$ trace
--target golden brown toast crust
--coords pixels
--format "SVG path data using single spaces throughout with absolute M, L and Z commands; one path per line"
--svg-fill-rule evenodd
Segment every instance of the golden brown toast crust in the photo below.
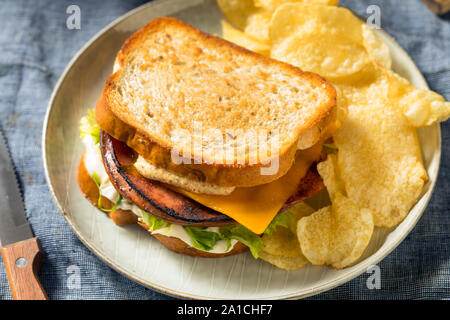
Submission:
M 171 146 L 166 140 L 155 137 L 136 125 L 133 119 L 127 116 L 127 112 L 121 112 L 121 107 L 114 92 L 118 87 L 117 81 L 121 73 L 121 69 L 110 76 L 106 83 L 96 108 L 96 119 L 100 126 L 113 137 L 126 143 L 154 165 L 184 176 L 200 181 L 221 186 L 249 187 L 270 182 L 284 175 L 292 165 L 297 147 L 297 141 L 293 141 L 289 144 L 284 145 L 279 154 L 279 171 L 273 175 L 261 175 L 260 170 L 263 165 L 259 163 L 254 165 L 220 164 L 209 164 L 204 161 L 202 164 L 186 164 L 176 165 L 171 158 Z M 255 64 L 275 66 L 284 72 L 289 72 L 294 77 L 298 76 L 306 79 L 316 87 L 321 87 L 328 98 L 327 102 L 317 108 L 312 116 L 308 118 L 302 127 L 295 128 L 298 136 L 316 126 L 322 128 L 334 119 L 334 114 L 336 95 L 335 89 L 325 80 L 313 73 L 304 72 L 293 66 L 256 54 L 222 39 L 204 33 L 178 20 L 171 18 L 159 18 L 152 21 L 132 35 L 123 45 L 117 56 L 117 65 L 124 66 L 127 62 L 128 56 L 135 50 L 139 50 L 139 46 L 148 34 L 169 27 L 175 27 L 190 34 L 201 42 L 218 48 L 232 55 L 240 56 Z
M 169 249 L 177 253 L 200 257 L 217 258 L 237 254 L 249 250 L 246 246 L 239 242 L 236 244 L 230 252 L 223 254 L 216 254 L 203 251 L 190 247 L 180 239 L 157 234 L 152 235 Z M 84 196 L 91 202 L 91 204 L 98 208 L 98 188 L 93 180 L 88 173 L 84 164 L 84 153 L 78 166 L 77 178 L 79 187 Z M 142 223 L 138 223 L 137 216 L 129 210 L 116 210 L 108 214 L 109 216 L 117 225 L 122 226 L 137 223 L 147 231 L 149 227 Z M 101 197 L 101 206 L 106 209 L 110 209 L 113 207 L 113 203 L 105 197 Z
M 271 182 L 284 175 L 292 165 L 297 148 L 294 144 L 286 153 L 284 157 L 280 157 L 279 169 L 276 175 L 260 175 L 261 165 L 242 166 L 236 165 L 235 166 L 215 164 L 177 164 L 172 161 L 171 154 L 171 150 L 156 143 L 143 132 L 128 125 L 113 114 L 107 106 L 103 93 L 96 106 L 95 113 L 97 122 L 102 129 L 116 139 L 124 142 L 153 165 L 167 170 L 179 175 L 193 180 L 225 187 L 249 187 Z

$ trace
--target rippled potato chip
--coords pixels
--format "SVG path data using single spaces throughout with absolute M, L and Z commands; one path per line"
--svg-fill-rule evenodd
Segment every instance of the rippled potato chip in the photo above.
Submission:
M 314 209 L 310 206 L 304 202 L 300 202 L 288 209 L 288 211 L 295 219 L 297 221 L 301 218 L 305 216 L 307 216 L 313 213 Z M 296 222 L 294 225 L 290 226 L 291 230 L 295 231 L 296 229 Z
M 270 48 L 267 44 L 261 43 L 245 34 L 245 33 L 235 28 L 225 21 L 222 21 L 222 28 L 223 38 L 227 40 L 245 48 L 254 52 L 264 55 L 269 56 Z
M 269 35 L 269 28 L 272 16 L 274 12 L 279 6 L 288 2 L 311 3 L 329 5 L 336 5 L 339 0 L 254 0 L 217 0 L 218 4 L 225 16 L 231 24 L 259 42 L 266 43 L 268 46 L 270 42 Z
M 253 0 L 216 0 L 221 10 L 224 15 L 232 25 L 241 30 L 245 28 L 249 15 L 255 13 L 256 9 L 254 5 Z
M 382 66 L 386 69 L 391 69 L 392 64 L 392 60 L 389 48 L 386 43 L 379 38 L 372 29 L 371 29 L 365 24 L 363 24 L 362 29 L 363 39 L 363 43 L 371 58 Z
M 335 43 L 344 39 L 350 41 L 362 44 L 363 40 L 362 29 L 363 22 L 353 15 L 351 11 L 345 8 L 332 6 L 325 6 L 291 2 L 283 5 L 278 8 L 272 19 L 270 30 L 271 39 L 275 44 L 290 36 L 295 35 L 299 36 L 314 35 L 320 36 L 324 34 L 328 34 L 335 37 Z
M 270 37 L 272 46 L 271 57 L 297 66 L 304 70 L 315 72 L 331 80 L 351 75 L 362 70 L 371 60 L 364 46 L 364 40 L 362 30 L 363 22 L 353 15 L 348 9 L 332 6 L 312 5 L 300 3 L 286 3 L 278 8 L 272 17 L 270 29 Z
M 295 35 L 289 37 L 277 44 L 272 46 L 270 54 L 272 58 L 294 65 L 305 71 L 309 71 L 317 73 L 329 79 L 335 79 L 345 77 L 361 71 L 369 62 L 367 53 L 361 45 L 341 39 L 338 43 L 333 35 L 325 34 L 320 36 L 314 35 L 299 36 Z
M 263 251 L 259 253 L 259 257 L 263 260 L 272 264 L 279 268 L 290 271 L 291 270 L 296 270 L 301 268 L 308 263 L 308 261 L 303 255 L 289 258 L 275 255 L 272 255 Z
M 402 222 L 419 198 L 428 178 L 422 163 L 420 146 L 415 128 L 447 119 L 450 113 L 450 104 L 439 95 L 431 91 L 414 88 L 409 82 L 391 71 L 380 66 L 374 69 L 374 73 L 368 81 L 347 86 L 339 85 L 339 91 L 344 98 L 340 100 L 340 108 L 345 108 L 345 116 L 341 117 L 342 125 L 341 130 L 333 137 L 339 149 L 338 158 L 339 171 L 348 196 L 360 206 L 373 210 L 375 226 L 393 227 Z
M 419 197 L 427 179 L 427 175 L 422 163 L 420 147 L 416 131 L 411 127 L 399 108 L 396 100 L 391 101 L 383 97 L 383 89 L 378 85 L 373 85 L 364 90 L 365 99 L 359 99 L 359 95 L 355 93 L 356 97 L 351 97 L 347 91 L 349 104 L 347 108 L 346 116 L 341 128 L 334 137 L 335 143 L 339 149 L 338 156 L 338 166 L 339 174 L 345 186 L 347 196 L 360 206 L 372 210 L 374 215 L 374 222 L 376 226 L 392 227 L 398 225 L 406 216 Z
M 333 4 L 337 4 L 337 1 L 333 0 L 260 0 L 262 1 L 255 0 L 254 4 L 257 9 L 253 13 L 249 14 L 245 25 L 244 32 L 248 35 L 258 40 L 258 41 L 270 44 L 269 29 L 271 21 L 272 16 L 276 9 L 283 4 L 289 2 L 309 3 L 326 4 L 326 5 Z
M 335 199 L 336 194 L 340 193 L 345 195 L 346 193 L 344 184 L 339 176 L 337 164 L 337 156 L 333 154 L 329 154 L 326 161 L 321 162 L 317 165 L 317 169 L 319 173 L 323 180 L 328 192 L 330 199 Z
M 254 0 L 254 3 L 255 7 L 262 8 L 266 10 L 274 11 L 276 8 L 285 3 L 290 2 L 310 3 L 311 4 L 332 5 L 337 5 L 339 1 L 340 0 Z
M 278 227 L 276 231 L 269 235 L 265 234 L 262 238 L 264 244 L 263 251 L 269 254 L 289 258 L 295 257 L 301 255 L 301 252 L 298 240 L 297 239 L 297 235 L 290 230 L 286 228 L 282 227 Z
M 290 258 L 301 255 L 301 251 L 299 245 L 296 232 L 297 221 L 301 218 L 309 215 L 313 213 L 314 209 L 302 202 L 301 202 L 284 212 L 291 215 L 292 219 L 287 227 L 278 226 L 274 232 L 270 234 L 264 234 L 262 238 L 264 244 L 263 251 L 270 254 Z
M 349 101 L 345 104 L 362 105 L 383 103 L 388 105 L 397 110 L 401 111 L 406 118 L 409 126 L 416 128 L 421 127 L 428 126 L 438 122 L 446 121 L 450 115 L 450 103 L 445 101 L 442 96 L 430 90 L 419 89 L 414 87 L 411 83 L 394 72 L 379 66 L 370 66 L 371 71 L 364 71 L 364 77 L 359 77 L 352 84 L 349 80 L 346 85 L 339 84 L 337 88 L 341 91 L 343 99 Z
M 445 121 L 450 117 L 450 102 L 446 102 L 442 96 L 432 91 L 415 88 L 406 80 L 393 72 L 389 72 L 389 99 L 392 101 L 398 101 L 399 104 L 410 125 L 414 127 L 421 127 L 428 126 L 434 123 Z
M 218 4 L 221 10 L 230 23 L 241 31 L 245 33 L 246 36 L 250 36 L 255 41 L 269 45 L 269 38 L 268 33 L 271 18 L 273 11 L 268 11 L 255 7 L 252 0 L 218 0 Z
M 261 42 L 266 43 L 268 46 L 270 42 L 269 35 L 269 28 L 272 15 L 272 12 L 263 10 L 259 10 L 251 15 L 250 14 L 247 20 L 244 30 L 245 33 Z
M 340 269 L 352 265 L 362 254 L 370 242 L 374 227 L 372 215 L 371 211 L 367 209 L 361 209 L 352 201 L 339 193 L 337 193 L 332 201 L 333 205 L 321 209 L 309 216 L 300 219 L 298 223 L 297 231 L 301 249 L 305 257 L 312 263 L 316 265 L 330 265 L 335 268 Z
M 296 231 L 298 219 L 313 213 L 314 209 L 302 202 L 284 212 L 288 214 L 293 218 L 285 221 L 289 224 L 286 227 L 278 226 L 276 230 L 270 234 L 264 234 L 262 238 L 264 244 L 261 251 L 260 256 L 262 259 L 281 268 L 288 270 L 292 270 L 300 268 L 308 262 L 301 251 Z

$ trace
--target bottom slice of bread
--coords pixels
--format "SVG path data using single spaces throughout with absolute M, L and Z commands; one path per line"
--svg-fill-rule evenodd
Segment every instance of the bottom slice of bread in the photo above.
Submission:
M 221 254 L 212 253 L 205 251 L 197 250 L 178 238 L 166 236 L 159 234 L 153 234 L 153 236 L 169 249 L 177 253 L 184 254 L 195 257 L 216 258 L 234 255 L 248 250 L 248 247 L 240 242 L 236 243 L 231 251 Z M 83 194 L 94 206 L 98 208 L 98 201 L 99 193 L 98 188 L 91 176 L 89 174 L 84 163 L 84 153 L 79 163 L 77 176 L 79 188 Z M 131 210 L 119 210 L 121 209 L 107 213 L 113 222 L 120 226 L 137 223 L 142 227 L 148 230 L 149 227 L 143 223 L 139 222 L 137 217 Z M 101 206 L 106 209 L 111 209 L 114 205 L 110 200 L 104 197 L 101 197 Z

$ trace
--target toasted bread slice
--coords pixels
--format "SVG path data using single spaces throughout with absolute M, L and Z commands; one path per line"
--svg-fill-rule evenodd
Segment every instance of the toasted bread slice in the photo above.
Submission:
M 304 72 L 293 66 L 256 54 L 222 39 L 204 33 L 177 19 L 164 17 L 153 20 L 129 38 L 119 52 L 116 60 L 117 70 L 108 78 L 98 105 L 97 120 L 102 128 L 114 137 L 126 142 L 142 156 L 156 165 L 165 168 L 178 166 L 200 176 L 201 181 L 221 186 L 247 187 L 270 182 L 284 175 L 292 165 L 297 147 L 307 148 L 317 140 L 310 137 L 321 133 L 315 127 L 321 128 L 333 118 L 336 94 L 335 89 L 325 80 L 316 74 Z M 272 174 L 262 175 L 261 168 L 270 165 L 274 160 L 278 161 L 278 170 Z M 192 164 L 173 165 L 172 154 L 181 154 Z M 200 139 L 201 148 L 192 148 L 193 139 Z M 306 142 L 301 141 L 304 133 L 307 137 Z M 155 156 L 162 162 L 155 164 Z M 256 132 L 258 140 L 254 140 Z
M 179 175 L 166 169 L 154 165 L 143 158 L 144 157 L 139 156 L 134 164 L 134 166 L 139 173 L 146 178 L 158 181 L 196 193 L 219 195 L 230 195 L 235 189 L 235 187 L 227 187 L 219 186 L 191 179 L 183 175 Z

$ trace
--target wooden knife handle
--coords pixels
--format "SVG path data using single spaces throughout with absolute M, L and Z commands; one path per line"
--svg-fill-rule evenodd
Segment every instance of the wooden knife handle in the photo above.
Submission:
M 1 248 L 1 252 L 9 284 L 13 299 L 18 300 L 48 300 L 47 296 L 38 278 L 37 274 L 43 261 L 43 253 L 38 238 L 36 237 L 8 245 Z

